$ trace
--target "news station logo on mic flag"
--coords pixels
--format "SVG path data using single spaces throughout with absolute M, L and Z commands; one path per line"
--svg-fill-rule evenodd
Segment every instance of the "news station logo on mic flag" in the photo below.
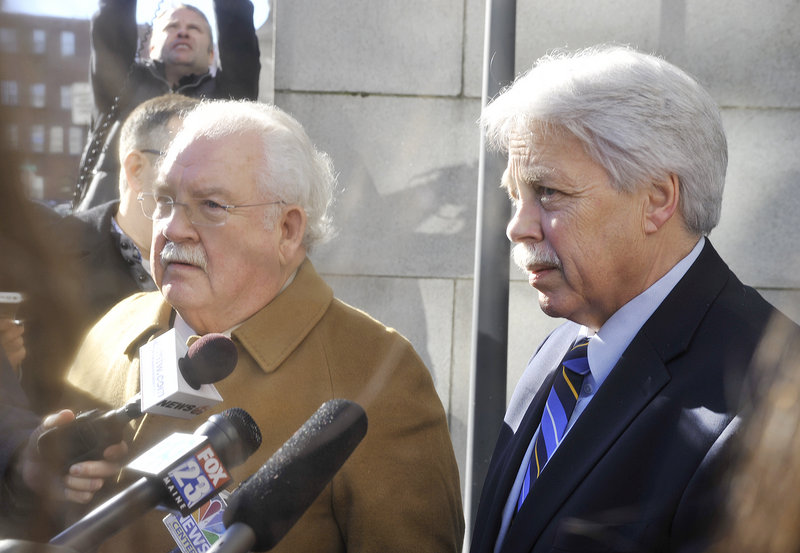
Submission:
M 209 444 L 195 455 L 168 471 L 163 480 L 169 491 L 171 496 L 183 516 L 188 515 L 197 505 L 206 500 L 224 486 L 231 479 L 213 448 Z
M 223 490 L 219 495 L 213 498 L 189 516 L 179 517 L 173 514 L 168 515 L 162 520 L 182 553 L 202 553 L 210 548 L 225 533 L 225 527 L 223 521 L 223 516 L 229 491 Z

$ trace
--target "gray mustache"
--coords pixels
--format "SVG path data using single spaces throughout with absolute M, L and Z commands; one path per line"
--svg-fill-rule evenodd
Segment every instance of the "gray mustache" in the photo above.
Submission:
M 204 251 L 200 246 L 194 245 L 192 246 L 167 242 L 160 253 L 160 260 L 163 267 L 171 263 L 183 263 L 197 266 L 206 272 L 207 266 L 207 259 Z
M 516 265 L 525 271 L 529 267 L 536 265 L 550 265 L 561 269 L 561 264 L 560 260 L 553 250 L 541 247 L 537 244 L 530 246 L 523 243 L 519 243 L 514 246 L 512 250 L 512 257 Z

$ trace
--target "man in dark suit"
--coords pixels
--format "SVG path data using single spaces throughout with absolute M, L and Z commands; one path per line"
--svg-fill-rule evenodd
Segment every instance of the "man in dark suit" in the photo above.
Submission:
M 718 108 L 705 90 L 681 70 L 660 59 L 622 47 L 601 47 L 544 58 L 487 107 L 481 121 L 489 140 L 510 158 L 502 181 L 516 209 L 506 231 L 514 244 L 514 260 L 527 274 L 545 314 L 569 320 L 550 335 L 534 354 L 512 397 L 484 485 L 472 539 L 472 553 L 568 551 L 700 551 L 708 539 L 721 492 L 717 482 L 727 445 L 739 424 L 742 397 L 747 391 L 747 366 L 771 317 L 784 317 L 730 271 L 706 237 L 718 222 L 727 161 L 727 145 Z

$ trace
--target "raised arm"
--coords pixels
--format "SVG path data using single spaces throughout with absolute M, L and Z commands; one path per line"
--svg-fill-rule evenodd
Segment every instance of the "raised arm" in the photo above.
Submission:
M 102 113 L 106 113 L 111 107 L 115 97 L 121 93 L 127 74 L 135 59 L 138 36 L 136 21 L 136 0 L 100 0 L 99 9 L 93 17 L 91 28 L 91 39 L 92 47 L 90 65 L 90 79 L 94 96 L 95 118 Z
M 214 4 L 218 30 L 219 52 L 222 70 L 217 75 L 216 98 L 225 98 L 257 100 L 259 88 L 260 60 L 260 51 L 253 20 L 253 5 L 250 0 L 215 0 Z

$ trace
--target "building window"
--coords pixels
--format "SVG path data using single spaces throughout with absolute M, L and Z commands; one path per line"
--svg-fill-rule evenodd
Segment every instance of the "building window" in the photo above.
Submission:
M 16 29 L 10 28 L 0 28 L 0 51 L 7 52 L 17 52 L 17 38 Z
M 63 153 L 64 149 L 63 138 L 63 128 L 59 126 L 55 126 L 50 129 L 50 153 Z
M 81 155 L 83 147 L 84 134 L 81 128 L 73 126 L 69 128 L 69 155 Z
M 68 31 L 61 31 L 61 53 L 62 57 L 69 57 L 75 55 L 75 36 L 74 32 Z
M 19 101 L 18 94 L 18 85 L 16 81 L 0 81 L 0 102 L 4 105 L 18 105 Z
M 6 134 L 7 146 L 11 149 L 16 151 L 19 147 L 19 129 L 18 125 L 14 124 L 9 124 L 6 128 Z
M 67 110 L 72 110 L 72 85 L 61 85 L 60 90 L 60 104 L 62 109 Z
M 45 132 L 44 125 L 37 124 L 31 126 L 31 151 L 39 153 L 44 152 Z
M 33 53 L 38 54 L 44 54 L 46 51 L 46 31 L 39 29 L 34 29 L 32 32 L 32 49 Z
M 40 83 L 30 85 L 30 106 L 38 108 L 44 108 L 46 104 L 46 87 L 44 83 Z

